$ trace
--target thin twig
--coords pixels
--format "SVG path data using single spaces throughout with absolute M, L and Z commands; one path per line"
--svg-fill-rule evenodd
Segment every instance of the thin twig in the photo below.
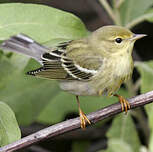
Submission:
M 102 7 L 100 6 L 102 5 L 99 5 L 98 1 L 92 0 L 86 0 L 86 1 L 90 6 L 96 13 L 99 18 L 100 25 L 109 25 L 113 24 L 113 22 L 111 18 L 109 17 L 108 13 L 105 13 L 105 9 Z
M 117 1 L 115 0 L 113 2 L 113 11 L 115 15 L 116 20 L 116 24 L 122 26 L 121 18 L 119 8 L 120 7 L 116 5 L 118 5 L 117 2 L 121 1 L 119 0 Z
M 74 118 L 76 119 L 71 119 L 54 125 L 47 128 L 41 130 L 28 136 L 21 139 L 13 143 L 0 148 L 0 152 L 10 152 L 15 151 L 39 142 L 40 141 L 53 137 L 58 136 L 66 132 L 71 131 L 75 129 L 80 128 L 80 119 L 78 118 Z M 111 105 L 104 108 L 95 112 L 91 113 L 87 115 L 88 119 L 93 123 L 95 123 L 106 118 L 110 117 L 122 112 L 121 109 L 121 105 L 118 103 Z M 153 91 L 150 91 L 150 92 L 140 95 L 139 95 L 128 100 L 131 106 L 131 109 L 142 106 L 149 103 L 153 102 Z
M 115 24 L 119 24 L 117 22 L 117 20 L 112 8 L 111 7 L 108 3 L 107 0 L 99 0 L 99 1 L 101 4 L 105 9 L 109 15 L 111 19 L 112 19 Z

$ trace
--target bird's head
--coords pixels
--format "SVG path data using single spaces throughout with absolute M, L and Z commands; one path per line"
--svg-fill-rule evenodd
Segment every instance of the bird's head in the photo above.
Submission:
M 121 53 L 125 54 L 125 52 L 131 54 L 133 47 L 135 41 L 147 35 L 143 34 L 135 34 L 133 33 L 128 29 L 124 27 L 112 25 L 113 26 L 104 26 L 101 28 L 100 28 L 91 34 L 91 42 L 95 48 L 96 45 L 96 48 L 100 51 L 108 53 L 115 54 Z

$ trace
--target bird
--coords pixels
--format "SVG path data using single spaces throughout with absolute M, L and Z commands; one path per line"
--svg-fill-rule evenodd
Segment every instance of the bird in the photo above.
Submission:
M 79 98 L 79 96 L 117 96 L 121 105 L 121 110 L 127 112 L 130 108 L 130 103 L 122 96 L 117 94 L 118 89 L 120 88 L 121 84 L 125 82 L 132 77 L 133 67 L 132 51 L 134 46 L 135 41 L 147 35 L 143 34 L 135 34 L 128 29 L 124 27 L 115 25 L 107 25 L 100 28 L 91 33 L 86 37 L 74 40 L 71 40 L 59 43 L 56 47 L 48 47 L 40 44 L 28 36 L 24 34 L 19 34 L 11 37 L 3 42 L 0 46 L 1 49 L 19 53 L 26 55 L 34 59 L 40 63 L 41 67 L 31 71 L 27 72 L 28 75 L 54 80 L 54 79 L 58 81 L 61 89 L 67 92 L 76 96 L 80 118 L 80 125 L 82 129 L 86 128 L 86 125 L 91 123 L 81 108 Z

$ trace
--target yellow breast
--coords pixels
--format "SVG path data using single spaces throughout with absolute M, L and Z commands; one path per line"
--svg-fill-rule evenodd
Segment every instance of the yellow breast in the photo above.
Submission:
M 131 56 L 123 56 L 123 57 L 111 59 L 105 59 L 104 62 L 105 62 L 104 65 L 106 65 L 102 67 L 97 77 L 95 77 L 94 84 L 97 90 L 97 95 L 106 95 L 110 96 L 116 92 L 120 87 L 122 83 L 126 81 L 131 77 L 133 69 L 133 61 Z

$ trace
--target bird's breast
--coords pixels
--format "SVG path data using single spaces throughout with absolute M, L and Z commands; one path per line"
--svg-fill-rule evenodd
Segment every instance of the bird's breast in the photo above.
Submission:
M 133 62 L 132 57 L 127 55 L 128 56 L 124 56 L 117 59 L 115 59 L 114 63 L 116 63 L 112 65 L 112 68 L 114 68 L 114 74 L 113 72 L 114 76 L 121 77 L 126 77 L 131 74 L 132 74 L 133 68 Z
M 133 69 L 133 61 L 131 56 L 122 56 L 118 58 L 112 58 L 106 59 L 104 60 L 104 64 L 95 78 L 94 77 L 93 84 L 94 86 L 97 90 L 97 95 L 109 95 L 109 96 L 116 92 L 120 87 L 122 83 L 129 79 L 131 77 Z

